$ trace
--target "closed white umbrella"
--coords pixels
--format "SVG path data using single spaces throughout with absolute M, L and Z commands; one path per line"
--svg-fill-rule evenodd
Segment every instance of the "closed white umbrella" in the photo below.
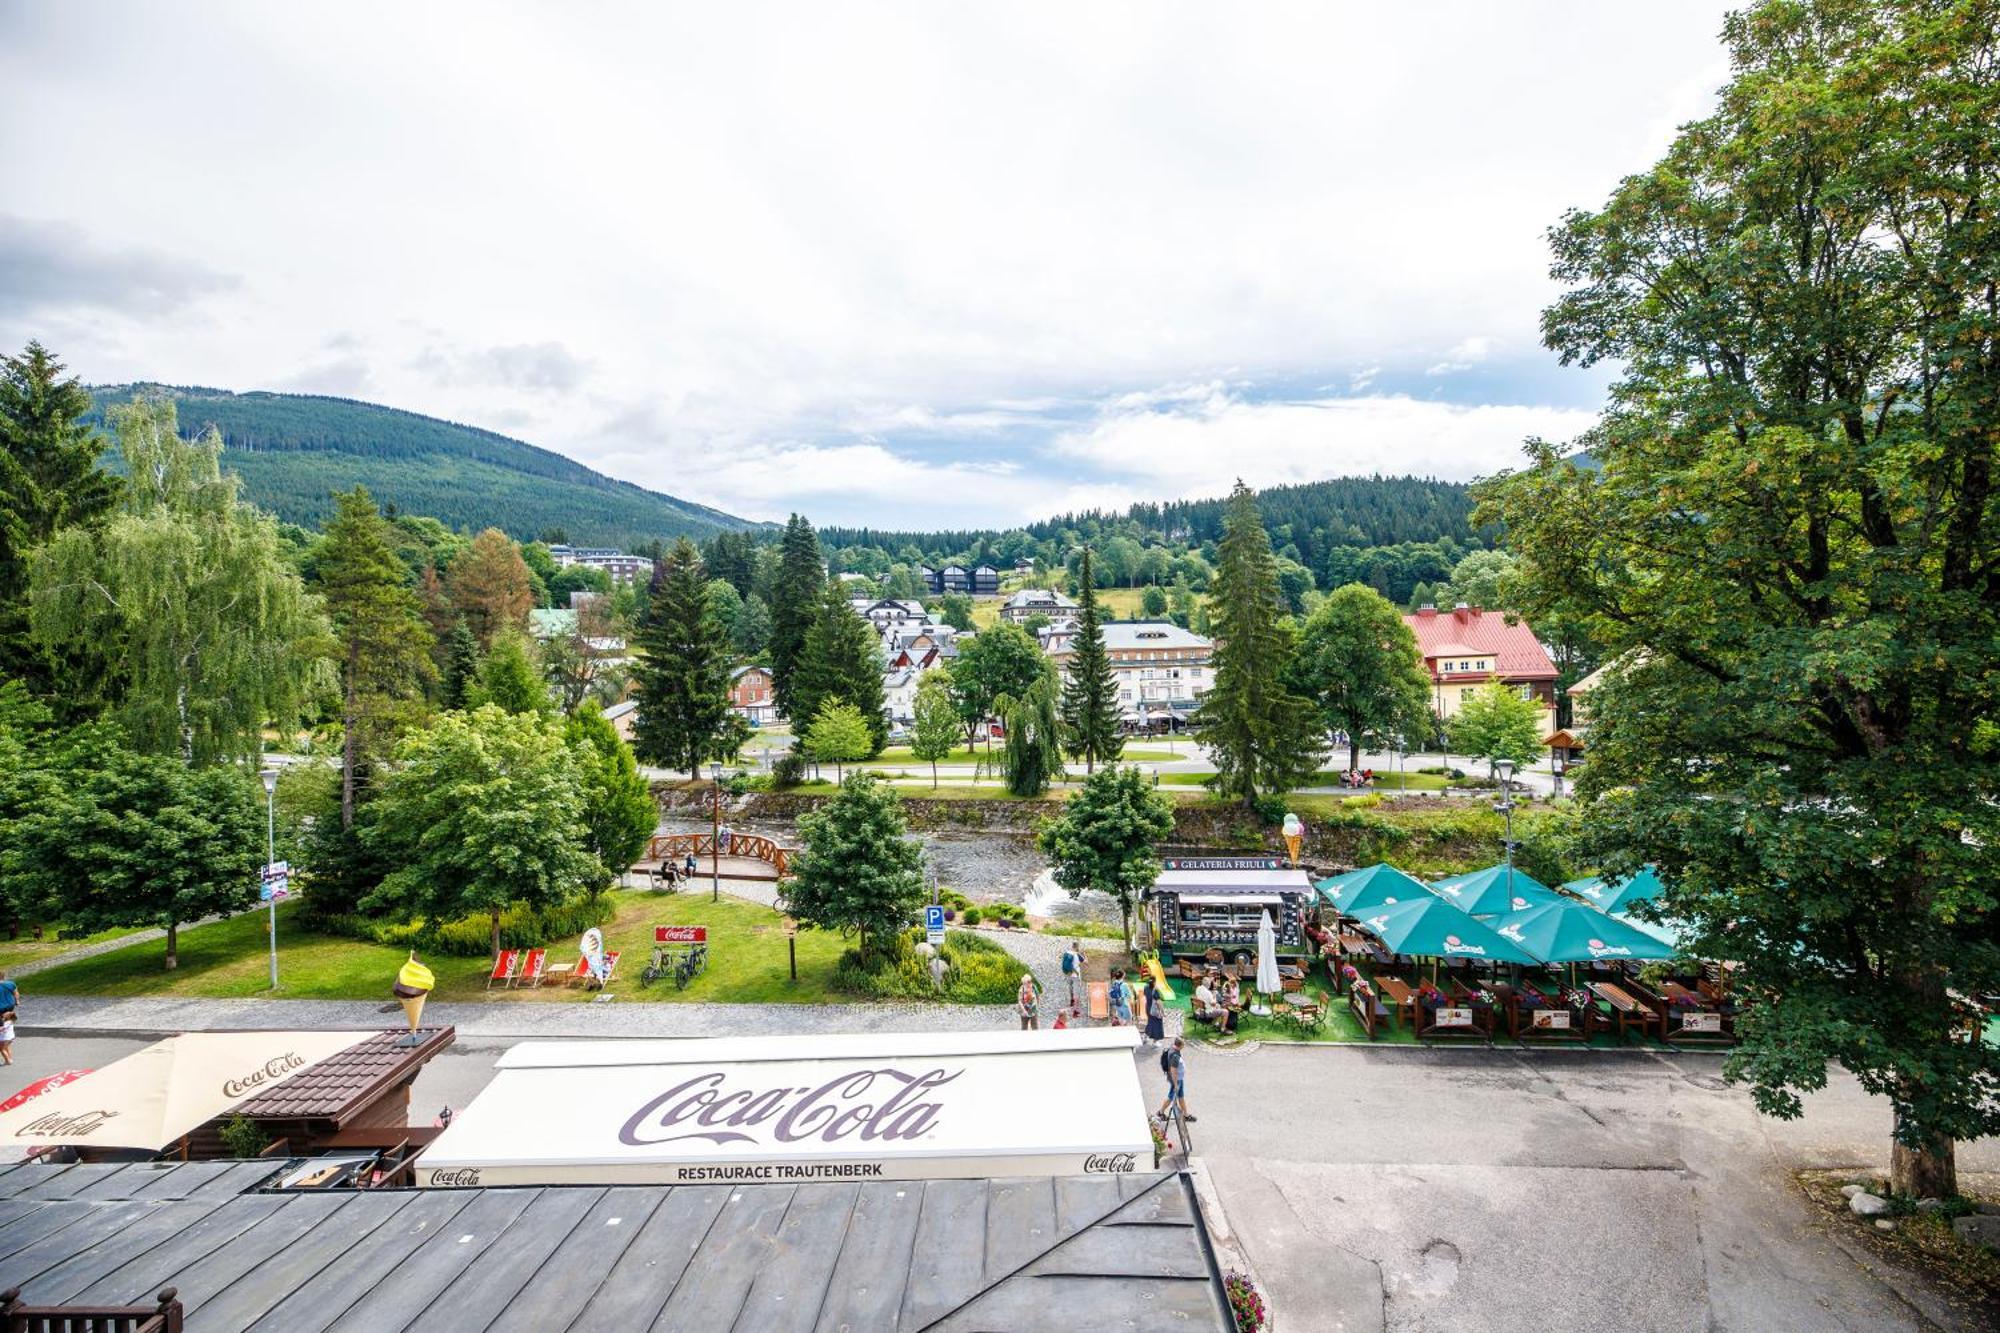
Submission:
M 1261 913 L 1258 931 L 1258 952 L 1256 986 L 1257 991 L 1266 996 L 1278 995 L 1283 990 L 1276 957 L 1275 931 L 1270 912 L 1266 910 Z M 1261 1014 L 1270 1012 L 1268 1004 L 1257 1007 L 1254 1011 Z

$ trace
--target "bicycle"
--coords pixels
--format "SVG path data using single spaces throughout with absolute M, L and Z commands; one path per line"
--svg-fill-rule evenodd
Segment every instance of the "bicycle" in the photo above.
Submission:
M 701 972 L 706 968 L 706 945 L 696 944 L 674 968 L 674 976 L 677 989 L 683 989 Z

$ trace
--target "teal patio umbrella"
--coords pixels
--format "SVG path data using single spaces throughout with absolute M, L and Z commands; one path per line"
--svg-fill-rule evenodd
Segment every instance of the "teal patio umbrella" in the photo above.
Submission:
M 1612 881 L 1596 876 L 1565 882 L 1561 887 L 1566 891 L 1583 899 L 1603 912 L 1618 915 L 1633 902 L 1654 900 L 1665 892 L 1665 887 L 1653 866 L 1647 865 L 1634 875 L 1622 881 Z
M 1422 882 L 1386 863 L 1380 863 L 1321 881 L 1316 887 L 1323 897 L 1345 915 L 1354 916 L 1367 909 L 1429 896 L 1428 889 Z
M 1420 957 L 1469 959 L 1481 962 L 1533 965 L 1537 960 L 1522 948 L 1438 897 L 1427 896 L 1368 909 L 1356 914 L 1361 926 L 1379 939 L 1390 952 Z
M 1665 959 L 1673 956 L 1673 948 L 1661 938 L 1624 921 L 1610 917 L 1585 904 L 1554 899 L 1496 918 L 1491 924 L 1497 934 L 1545 963 Z
M 1646 921 L 1624 913 L 1611 914 L 1611 919 L 1633 927 L 1649 934 L 1661 940 L 1678 954 L 1680 950 L 1682 928 L 1675 923 Z
M 1504 863 L 1441 880 L 1428 886 L 1432 892 L 1467 914 L 1478 917 L 1497 917 L 1534 905 L 1557 900 L 1557 895 L 1518 866 L 1511 869 Z

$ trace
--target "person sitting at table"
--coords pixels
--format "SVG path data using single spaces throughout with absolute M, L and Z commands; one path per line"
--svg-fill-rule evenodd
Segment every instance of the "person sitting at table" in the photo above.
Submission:
M 1206 977 L 1197 985 L 1192 1002 L 1194 1016 L 1199 1021 L 1213 1025 L 1219 1034 L 1228 1034 L 1234 1029 L 1235 1015 L 1225 1007 L 1213 986 L 1213 975 Z
M 1242 1009 L 1241 991 L 1239 981 L 1232 975 L 1224 981 L 1222 991 L 1221 1000 L 1223 1007 L 1233 1012 Z

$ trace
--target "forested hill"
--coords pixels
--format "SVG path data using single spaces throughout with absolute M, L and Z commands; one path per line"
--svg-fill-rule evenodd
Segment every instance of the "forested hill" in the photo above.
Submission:
M 102 425 L 104 410 L 143 391 L 165 393 L 176 399 L 181 430 L 190 435 L 216 426 L 226 445 L 225 464 L 243 476 L 248 497 L 286 521 L 317 526 L 332 512 L 331 493 L 364 483 L 381 504 L 475 531 L 493 525 L 524 541 L 558 529 L 576 544 L 630 546 L 648 540 L 756 526 L 716 510 L 610 478 L 566 457 L 496 433 L 375 404 L 322 396 L 150 385 L 92 387 L 95 423 Z
M 1258 493 L 1259 508 L 1276 546 L 1295 545 L 1304 564 L 1320 569 L 1332 548 L 1384 546 L 1449 538 L 1462 545 L 1488 545 L 1497 534 L 1472 528 L 1472 502 L 1467 485 L 1427 478 L 1370 476 L 1341 478 L 1265 489 Z M 1119 532 L 1145 543 L 1196 546 L 1221 538 L 1225 498 L 1139 503 L 1122 512 L 1094 510 L 1062 515 L 1025 526 L 1024 532 L 1037 540 L 1060 539 L 1067 533 L 1088 539 Z M 894 532 L 864 529 L 829 528 L 823 535 L 833 546 L 864 545 L 895 551 L 909 546 L 927 552 L 966 550 L 998 536 L 997 532 Z

